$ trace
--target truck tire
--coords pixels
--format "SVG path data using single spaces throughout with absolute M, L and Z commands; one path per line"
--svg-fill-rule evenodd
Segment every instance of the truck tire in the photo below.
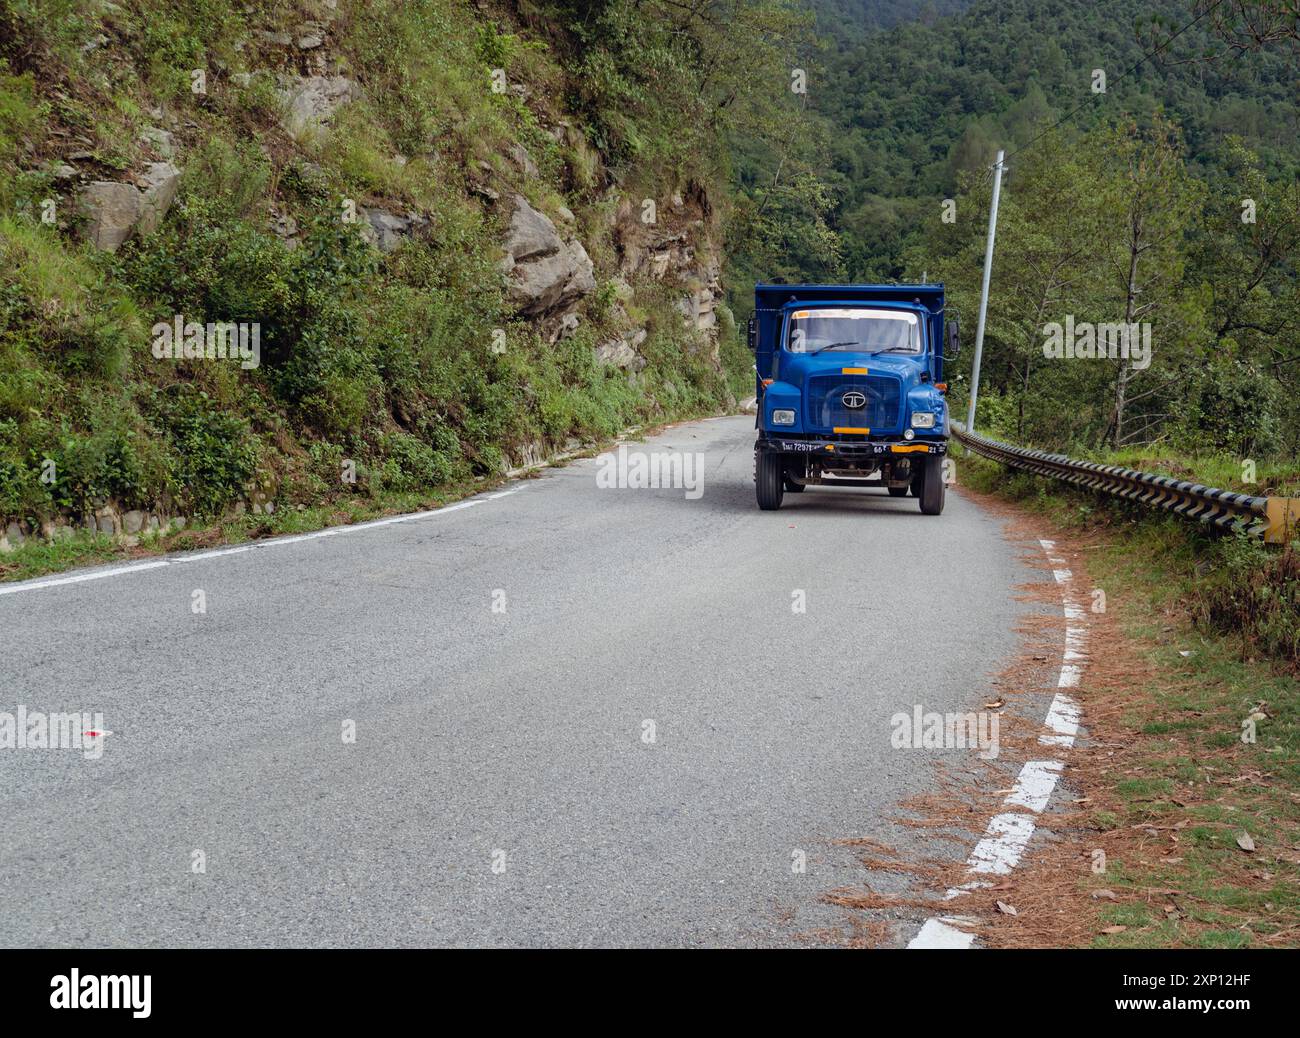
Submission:
M 756 492 L 757 502 L 761 510 L 776 510 L 781 506 L 784 490 L 783 463 L 780 455 L 765 451 L 761 451 L 756 454 Z
M 907 495 L 909 488 L 906 484 L 905 486 L 888 486 L 887 488 L 889 496 L 897 498 L 898 497 L 903 497 Z
M 942 513 L 945 497 L 945 489 L 941 456 L 933 456 L 926 459 L 922 469 L 920 495 L 920 509 L 923 515 L 938 515 Z
M 918 472 L 911 478 L 910 489 L 911 497 L 919 498 L 921 494 L 923 479 L 923 474 Z

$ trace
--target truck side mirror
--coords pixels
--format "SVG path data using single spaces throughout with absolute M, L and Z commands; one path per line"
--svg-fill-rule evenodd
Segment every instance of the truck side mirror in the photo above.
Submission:
M 751 352 L 757 352 L 758 340 L 758 328 L 756 316 L 751 316 L 748 321 L 747 330 L 748 347 Z
M 946 322 L 945 327 L 945 340 L 944 357 L 955 357 L 959 352 L 960 348 L 959 325 L 959 321 L 955 318 Z

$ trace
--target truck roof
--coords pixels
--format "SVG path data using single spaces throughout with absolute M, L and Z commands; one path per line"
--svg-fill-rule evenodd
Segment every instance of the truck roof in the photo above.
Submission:
M 791 302 L 824 302 L 835 301 L 916 303 L 933 313 L 941 312 L 944 305 L 944 284 L 929 284 L 756 284 L 755 289 L 756 308 L 760 310 L 775 310 Z

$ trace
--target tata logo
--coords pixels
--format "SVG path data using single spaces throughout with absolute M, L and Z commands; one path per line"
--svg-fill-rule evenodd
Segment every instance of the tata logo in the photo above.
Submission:
M 855 391 L 845 393 L 842 397 L 842 402 L 845 408 L 851 410 L 858 410 L 863 408 L 866 403 L 866 397 L 863 393 Z

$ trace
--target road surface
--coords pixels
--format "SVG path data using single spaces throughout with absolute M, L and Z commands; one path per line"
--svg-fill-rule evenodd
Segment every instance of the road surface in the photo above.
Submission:
M 943 517 L 922 517 L 913 498 L 891 499 L 879 490 L 808 490 L 772 514 L 756 509 L 752 476 L 752 417 L 682 424 L 628 450 L 701 454 L 704 492 L 600 487 L 598 459 L 585 459 L 436 514 L 327 537 L 275 541 L 250 551 L 169 557 L 168 564 L 0 594 L 0 711 L 84 711 L 103 714 L 102 754 L 36 748 L 1 750 L 0 945 L 13 946 L 805 945 L 844 917 L 818 900 L 827 889 L 864 879 L 851 851 L 832 841 L 882 833 L 904 797 L 932 788 L 938 753 L 890 748 L 890 717 L 901 710 L 977 710 L 992 676 L 1015 649 L 1013 585 L 1033 578 L 993 517 L 951 491 Z

